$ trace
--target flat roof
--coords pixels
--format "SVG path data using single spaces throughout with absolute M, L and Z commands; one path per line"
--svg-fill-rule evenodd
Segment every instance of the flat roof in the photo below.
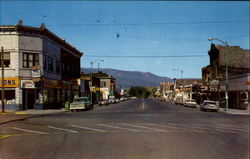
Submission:
M 68 49 L 75 54 L 81 56 L 84 54 L 78 50 L 74 47 L 68 43 L 63 39 L 59 37 L 53 33 L 44 26 L 39 27 L 35 27 L 22 25 L 0 25 L 0 32 L 11 31 L 24 32 L 29 32 L 38 34 L 43 35 L 49 38 L 54 41 L 60 45 L 61 45 Z

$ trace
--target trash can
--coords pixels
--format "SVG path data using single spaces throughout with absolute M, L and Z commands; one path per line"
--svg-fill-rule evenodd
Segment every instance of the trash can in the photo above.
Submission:
M 70 106 L 70 103 L 67 101 L 66 101 L 64 106 L 65 108 L 65 110 L 69 110 Z

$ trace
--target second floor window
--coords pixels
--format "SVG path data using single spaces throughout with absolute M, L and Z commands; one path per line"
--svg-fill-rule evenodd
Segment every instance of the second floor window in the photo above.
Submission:
M 10 53 L 9 52 L 7 53 L 5 52 L 3 56 L 4 62 L 4 67 L 9 67 L 10 63 Z M 0 55 L 0 68 L 1 66 L 1 53 Z
M 58 60 L 56 60 L 56 72 L 59 73 L 61 72 L 61 62 Z
M 46 72 L 48 69 L 48 59 L 46 55 L 44 55 L 43 58 L 43 67 Z
M 53 67 L 54 67 L 53 62 L 53 58 L 52 57 L 48 57 L 48 71 L 53 71 L 54 70 Z
M 30 53 L 23 53 L 23 67 L 26 68 L 31 68 L 33 66 L 39 66 L 39 56 L 38 54 Z

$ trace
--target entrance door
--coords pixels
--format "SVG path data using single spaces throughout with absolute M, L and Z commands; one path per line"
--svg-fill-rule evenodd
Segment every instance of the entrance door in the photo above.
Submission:
M 29 109 L 34 109 L 35 99 L 35 90 L 33 89 L 24 89 L 23 92 L 23 102 L 24 108 Z
M 34 94 L 30 93 L 27 93 L 27 108 L 30 109 L 34 109 L 35 100 L 34 97 L 35 99 L 35 94 L 33 93 Z

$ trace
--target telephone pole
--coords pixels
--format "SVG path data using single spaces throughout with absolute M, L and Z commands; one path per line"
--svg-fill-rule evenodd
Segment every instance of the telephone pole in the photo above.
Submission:
M 4 103 L 5 105 L 4 100 L 4 49 L 5 48 L 1 47 L 1 60 L 2 74 L 2 113 L 6 112 L 5 111 L 5 106 Z

